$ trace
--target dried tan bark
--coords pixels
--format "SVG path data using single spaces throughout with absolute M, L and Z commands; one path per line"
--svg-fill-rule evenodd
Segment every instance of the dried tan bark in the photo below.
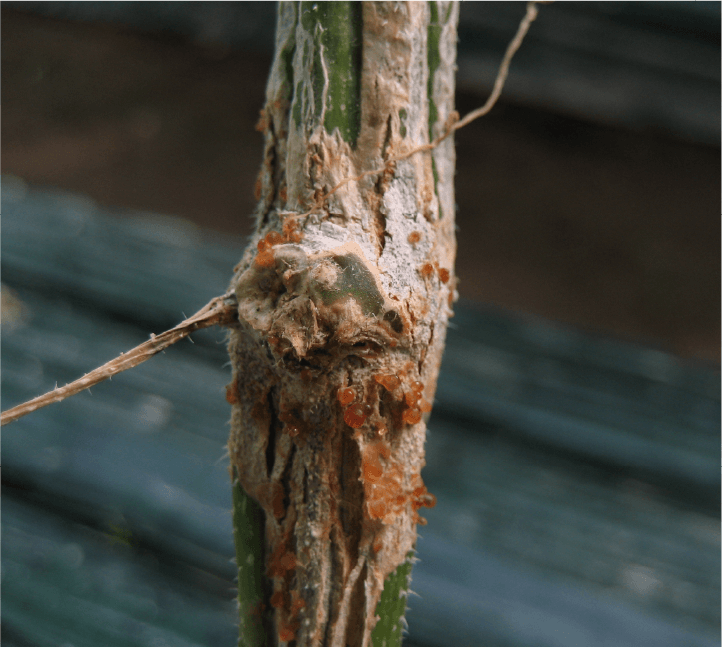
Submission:
M 237 268 L 233 283 L 239 304 L 240 327 L 230 335 L 233 376 L 229 399 L 234 402 L 229 447 L 234 476 L 266 512 L 267 573 L 273 578 L 276 629 L 280 639 L 294 637 L 298 645 L 368 645 L 385 577 L 401 564 L 416 542 L 417 508 L 434 503 L 420 479 L 424 460 L 425 419 L 433 399 L 451 305 L 454 299 L 454 150 L 449 138 L 436 149 L 396 163 L 384 173 L 345 184 L 312 214 L 299 218 L 343 179 L 381 166 L 392 157 L 430 141 L 429 105 L 437 109 L 432 136 L 442 135 L 453 108 L 457 5 L 438 2 L 439 15 L 446 17 L 438 42 L 439 64 L 428 82 L 428 3 L 363 3 L 363 58 L 360 84 L 361 126 L 356 143 L 345 141 L 338 129 L 328 133 L 314 103 L 319 97 L 298 89 L 312 84 L 311 58 L 318 49 L 324 67 L 331 64 L 314 34 L 306 31 L 294 5 L 280 5 L 277 49 L 261 123 L 266 139 L 265 158 L 259 181 L 260 203 L 255 241 Z M 292 99 L 282 52 L 288 52 L 294 42 Z M 272 230 L 283 234 L 283 241 L 268 248 L 264 238 Z M 355 394 L 353 405 L 338 399 Z

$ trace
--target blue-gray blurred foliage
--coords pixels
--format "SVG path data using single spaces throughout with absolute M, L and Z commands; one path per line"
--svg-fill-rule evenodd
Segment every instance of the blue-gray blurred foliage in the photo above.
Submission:
M 420 537 L 408 616 L 408 645 L 680 647 L 719 645 L 720 551 L 718 449 L 720 429 L 720 377 L 717 368 L 685 362 L 659 350 L 592 336 L 542 320 L 461 304 L 453 321 L 428 436 L 425 482 L 439 498 Z M 224 450 L 229 414 L 223 392 L 230 375 L 220 330 L 200 332 L 141 366 L 66 401 L 34 413 L 3 429 L 3 636 L 6 645 L 231 645 L 235 641 L 230 489 Z M 30 187 L 7 175 L 2 181 L 3 409 L 75 378 L 175 323 L 223 291 L 245 242 L 204 232 L 182 220 L 127 212 L 115 219 L 84 197 Z

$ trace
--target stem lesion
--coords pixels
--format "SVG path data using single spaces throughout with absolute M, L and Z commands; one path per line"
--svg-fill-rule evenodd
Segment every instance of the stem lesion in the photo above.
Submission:
M 157 336 L 64 387 L 49 392 L 2 413 L 0 420 L 3 426 L 51 403 L 58 402 L 117 374 L 141 363 L 196 330 L 215 325 L 226 326 L 236 322 L 237 306 L 235 294 L 230 293 L 213 299 L 200 311 L 174 328 Z M 409 158 L 418 153 L 433 150 L 454 133 L 476 119 L 485 115 L 492 109 L 500 95 L 507 77 L 511 60 L 521 44 L 531 24 L 538 15 L 537 2 L 528 2 L 526 13 L 506 51 L 499 69 L 492 92 L 484 105 L 460 119 L 458 113 L 452 111 L 442 133 L 427 144 L 422 145 L 389 157 L 381 167 L 368 170 L 358 175 L 346 177 L 327 192 L 318 197 L 311 208 L 306 213 L 296 214 L 296 218 L 308 217 L 323 208 L 330 197 L 351 182 L 357 182 L 369 176 L 382 174 L 389 171 L 395 163 Z M 296 47 L 295 40 L 292 46 L 289 41 L 288 56 L 292 57 Z M 295 96 L 293 109 L 301 103 Z M 288 58 L 286 58 L 286 73 L 288 74 Z M 332 4 L 356 4 L 352 3 L 327 3 Z M 293 82 L 292 75 L 288 82 Z

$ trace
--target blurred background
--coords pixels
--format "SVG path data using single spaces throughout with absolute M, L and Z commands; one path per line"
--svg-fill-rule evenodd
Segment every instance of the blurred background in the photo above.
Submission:
M 720 432 L 720 2 L 566 2 L 544 6 L 516 58 L 500 104 L 456 136 L 460 295 L 429 430 L 425 481 L 440 500 L 422 533 L 408 618 L 408 645 L 564 646 L 720 644 L 719 436 Z M 3 2 L 2 7 L 2 381 L 3 409 L 65 383 L 181 320 L 225 289 L 252 227 L 253 187 L 261 158 L 262 136 L 254 130 L 272 54 L 276 4 L 249 2 Z M 220 332 L 205 331 L 135 370 L 3 429 L 3 636 L 7 645 L 231 645 L 235 639 L 229 484 L 223 452 L 229 414 L 223 395 L 230 373 Z M 460 6 L 457 109 L 463 114 L 485 102 L 504 51 L 524 12 L 523 2 L 474 2 Z

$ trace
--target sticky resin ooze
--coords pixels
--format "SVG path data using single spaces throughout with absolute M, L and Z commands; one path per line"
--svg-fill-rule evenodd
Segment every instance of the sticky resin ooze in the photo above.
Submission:
M 423 398 L 423 393 L 424 385 L 418 381 L 413 381 L 404 394 L 404 401 L 407 406 L 402 413 L 402 419 L 404 423 L 412 425 L 421 421 L 422 417 L 422 413 L 427 413 L 431 411 L 432 407 L 431 403 Z
M 356 403 L 347 408 L 344 413 L 344 422 L 349 426 L 355 429 L 362 427 L 371 413 L 371 406 L 361 403 Z
M 393 374 L 374 374 L 374 380 L 379 384 L 385 388 L 389 392 L 394 392 L 401 384 L 401 380 L 397 375 Z
M 421 239 L 421 233 L 417 231 L 414 231 L 409 234 L 408 238 L 408 242 L 413 245 L 417 244 Z
M 366 443 L 361 450 L 361 472 L 360 479 L 364 485 L 365 515 L 369 520 L 379 520 L 385 525 L 393 524 L 395 518 L 410 507 L 413 512 L 415 522 L 423 525 L 425 521 L 416 512 L 422 507 L 434 507 L 436 498 L 428 492 L 419 474 L 413 475 L 411 487 L 404 487 L 404 469 L 392 456 L 392 451 L 389 442 L 382 438 Z M 374 548 L 374 552 L 378 552 L 382 544 L 380 541 Z
M 255 260 L 255 264 L 259 267 L 266 268 L 275 266 L 276 258 L 273 248 L 281 244 L 292 241 L 295 243 L 299 233 L 294 231 L 295 235 L 292 236 L 289 234 L 284 235 L 276 231 L 269 231 L 264 238 L 260 240 L 257 244 L 258 253 Z
M 344 388 L 340 388 L 337 392 L 337 398 L 339 402 L 342 406 L 347 406 L 353 403 L 356 399 L 357 395 L 356 390 L 352 387 L 348 387 Z

